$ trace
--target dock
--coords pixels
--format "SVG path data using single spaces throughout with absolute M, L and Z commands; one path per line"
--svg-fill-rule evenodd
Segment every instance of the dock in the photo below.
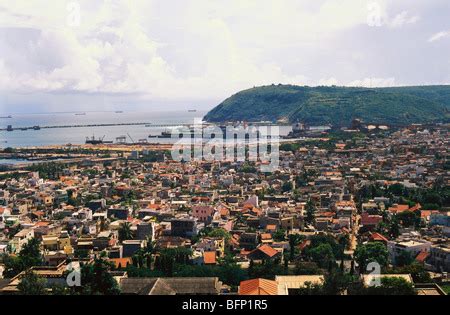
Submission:
M 87 124 L 65 125 L 55 125 L 41 126 L 35 125 L 37 126 L 21 127 L 14 127 L 10 125 L 6 128 L 0 128 L 0 131 L 10 131 L 8 132 L 19 130 L 23 131 L 30 130 L 51 129 L 74 128 L 85 128 L 100 127 L 123 126 L 142 126 L 158 128 L 173 127 L 177 127 L 190 126 L 193 124 L 154 124 L 146 122 L 147 123 L 141 122 L 132 122 L 130 123 L 116 123 L 94 124 Z

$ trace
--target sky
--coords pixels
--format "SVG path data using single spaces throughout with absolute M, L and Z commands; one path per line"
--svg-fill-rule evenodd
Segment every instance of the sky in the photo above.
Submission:
M 125 109 L 135 110 L 144 109 L 164 110 L 170 108 L 212 108 L 226 98 L 244 89 L 271 84 L 363 86 L 367 87 L 442 84 L 450 84 L 450 7 L 447 0 L 146 0 L 81 0 L 77 1 L 53 0 L 0 0 L 0 111 L 4 113 L 50 111 Z

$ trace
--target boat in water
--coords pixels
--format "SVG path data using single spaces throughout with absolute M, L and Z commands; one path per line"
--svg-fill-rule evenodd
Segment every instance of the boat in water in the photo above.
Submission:
M 160 135 L 150 135 L 147 137 L 152 138 L 161 138 L 165 139 L 174 137 L 175 138 L 183 138 L 186 134 L 189 138 L 189 133 L 191 138 L 200 137 L 202 137 L 203 133 L 202 131 L 199 132 L 193 128 L 189 128 L 189 130 L 188 131 L 183 129 L 175 128 L 174 129 L 162 131 Z
M 83 116 L 87 114 L 84 112 L 80 113 L 75 113 L 75 115 L 79 116 Z
M 171 138 L 172 136 L 172 131 L 164 131 L 158 136 L 156 137 L 158 138 Z
M 0 119 L 9 119 L 13 117 L 10 115 L 6 116 L 0 116 Z
M 85 144 L 90 144 L 94 145 L 103 144 L 113 143 L 113 141 L 106 141 L 104 140 L 105 136 L 104 136 L 100 138 L 100 137 L 96 139 L 94 135 L 91 138 L 87 137 L 86 138 Z

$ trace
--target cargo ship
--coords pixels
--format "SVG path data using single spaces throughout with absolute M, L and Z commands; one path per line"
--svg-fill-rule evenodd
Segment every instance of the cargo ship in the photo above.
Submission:
M 165 139 L 174 137 L 178 138 L 182 138 L 185 132 L 185 130 L 175 129 L 171 130 L 173 131 L 167 130 L 160 133 L 162 134 L 158 135 L 150 135 L 147 137 L 152 138 L 165 138 Z M 202 137 L 203 133 L 202 132 L 198 133 L 197 134 L 193 128 L 190 128 L 189 131 L 192 139 L 193 138 L 196 136 L 198 137 Z
M 97 139 L 93 136 L 91 138 L 87 137 L 86 138 L 85 144 L 90 144 L 94 145 L 103 144 L 113 143 L 113 141 L 105 141 L 104 138 L 105 136 L 102 137 Z

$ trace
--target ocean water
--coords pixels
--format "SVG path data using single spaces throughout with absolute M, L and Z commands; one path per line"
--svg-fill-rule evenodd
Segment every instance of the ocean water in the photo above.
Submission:
M 28 163 L 28 161 L 23 159 L 0 159 L 0 165 L 9 165 L 24 164 Z
M 148 135 L 157 135 L 170 128 L 140 125 L 138 126 L 115 126 L 87 127 L 28 130 L 0 131 L 0 148 L 11 147 L 15 148 L 20 147 L 69 144 L 84 144 L 87 137 L 93 137 L 98 138 L 104 136 L 104 140 L 116 142 L 116 138 L 122 136 L 126 136 L 127 142 L 131 142 L 130 136 L 136 142 L 141 139 L 145 139 L 150 143 L 173 143 L 174 139 L 149 138 Z M 9 124 L 14 128 L 37 126 L 91 124 L 132 123 L 165 124 L 193 124 L 195 119 L 201 119 L 207 112 L 203 111 L 190 112 L 186 110 L 180 110 L 178 111 L 157 111 L 147 112 L 125 111 L 121 113 L 112 112 L 88 112 L 84 115 L 75 115 L 75 113 L 53 113 L 31 114 L 15 114 L 10 118 L 0 118 L 0 128 L 6 128 Z M 290 131 L 290 127 L 284 126 L 280 128 L 280 135 L 286 134 Z

